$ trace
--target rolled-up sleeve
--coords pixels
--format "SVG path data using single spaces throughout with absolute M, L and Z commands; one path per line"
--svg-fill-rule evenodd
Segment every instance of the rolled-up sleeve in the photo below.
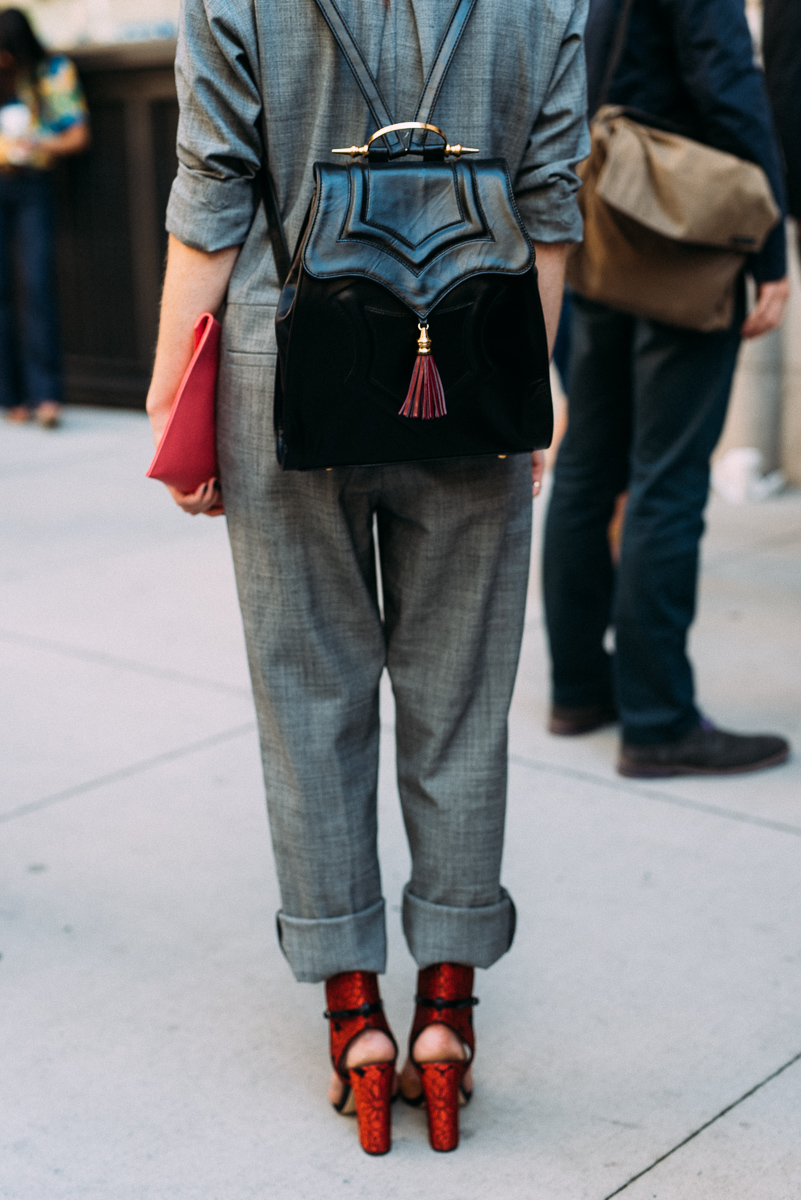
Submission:
M 171 191 L 166 220 L 167 230 L 188 247 L 210 252 L 244 243 L 252 221 L 256 201 L 253 180 L 259 166 L 262 152 L 259 123 L 262 107 L 256 80 L 258 59 L 251 5 L 229 5 L 220 0 L 182 0 L 176 61 L 176 80 L 180 109 L 177 144 L 178 172 Z
M 542 107 L 530 136 L 524 157 L 516 178 L 514 192 L 523 222 L 534 240 L 545 242 L 579 242 L 582 237 L 582 223 L 576 196 L 580 183 L 575 167 L 589 154 L 590 143 L 587 123 L 586 72 L 583 37 L 590 0 L 576 0 L 567 26 L 559 43 L 550 80 Z

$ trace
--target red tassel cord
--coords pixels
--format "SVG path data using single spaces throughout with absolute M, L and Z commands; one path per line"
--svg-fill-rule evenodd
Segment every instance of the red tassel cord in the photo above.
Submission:
M 447 415 L 444 392 L 440 375 L 431 352 L 431 340 L 428 333 L 428 325 L 417 325 L 421 335 L 418 340 L 418 352 L 408 393 L 399 414 L 411 418 L 431 419 Z

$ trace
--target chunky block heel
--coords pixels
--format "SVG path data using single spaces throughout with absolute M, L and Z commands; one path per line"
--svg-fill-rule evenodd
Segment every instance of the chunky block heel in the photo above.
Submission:
M 421 1080 L 423 1090 L 419 1096 L 402 1098 L 414 1106 L 425 1103 L 430 1144 L 435 1151 L 445 1152 L 456 1149 L 459 1143 L 459 1107 L 467 1103 L 472 1095 L 464 1088 L 464 1076 L 474 1057 L 475 1045 L 472 1017 L 472 1010 L 479 1000 L 472 995 L 474 968 L 444 962 L 427 968 L 419 972 L 415 1016 L 409 1042 L 411 1061 Z M 457 1061 L 419 1062 L 414 1056 L 415 1043 L 423 1030 L 432 1024 L 441 1024 L 452 1030 L 460 1039 L 466 1051 L 466 1058 Z
M 326 981 L 327 1010 L 324 1015 L 330 1022 L 331 1059 L 335 1070 L 346 1085 L 341 1102 L 333 1107 L 345 1115 L 357 1114 L 360 1142 L 366 1153 L 376 1155 L 386 1154 L 391 1148 L 391 1105 L 397 1053 L 397 1044 L 386 1021 L 378 989 L 377 976 L 369 972 L 345 972 Z M 396 1053 L 390 1061 L 348 1068 L 344 1065 L 348 1050 L 354 1039 L 366 1029 L 373 1029 L 385 1033 L 394 1044 Z
M 374 1155 L 385 1155 L 391 1148 L 391 1106 L 395 1067 L 394 1061 L 351 1068 L 349 1072 L 350 1084 L 353 1094 L 361 1144 L 366 1153 Z
M 456 1149 L 459 1143 L 459 1118 L 460 1090 L 466 1064 L 459 1062 L 438 1062 L 434 1063 L 419 1064 L 427 1113 L 429 1139 L 432 1150 L 446 1152 Z

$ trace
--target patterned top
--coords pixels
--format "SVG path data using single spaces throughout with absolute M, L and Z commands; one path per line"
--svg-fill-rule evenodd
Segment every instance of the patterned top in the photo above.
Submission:
M 13 103 L 26 106 L 30 113 L 30 124 L 24 136 L 35 142 L 39 139 L 62 133 L 71 127 L 88 119 L 88 108 L 75 65 L 70 59 L 60 54 L 44 59 L 37 68 L 35 81 L 29 77 L 19 81 Z M 45 169 L 52 165 L 53 157 L 43 147 L 35 150 L 23 163 L 27 167 Z M 4 157 L 0 144 L 0 163 Z

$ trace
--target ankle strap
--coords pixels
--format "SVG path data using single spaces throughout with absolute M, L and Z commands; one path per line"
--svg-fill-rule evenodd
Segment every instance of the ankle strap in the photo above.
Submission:
M 383 1002 L 379 999 L 376 1003 L 364 1003 L 356 1008 L 337 1010 L 327 1010 L 323 1013 L 324 1019 L 337 1020 L 341 1020 L 350 1019 L 362 1016 L 366 1017 L 383 1011 Z
M 472 996 L 456 1000 L 452 1000 L 442 997 L 437 997 L 429 998 L 419 994 L 415 996 L 417 1006 L 433 1008 L 438 1011 L 446 1009 L 459 1009 L 470 1008 L 478 1005 L 480 1001 L 478 997 Z
M 412 1051 L 417 1038 L 425 1027 L 435 1024 L 443 1024 L 454 1032 L 470 1051 L 471 1062 L 475 1046 L 473 1026 L 473 1009 L 478 1003 L 478 998 L 472 995 L 474 983 L 474 968 L 460 964 L 443 962 L 421 969 L 418 975 L 415 1015 L 410 1036 L 410 1047 Z
M 335 1069 L 344 1081 L 348 1082 L 348 1074 L 343 1065 L 349 1045 L 363 1031 L 370 1029 L 385 1033 L 397 1048 L 394 1038 L 388 1026 L 379 992 L 377 976 L 372 972 L 353 971 L 341 973 L 326 981 L 326 1000 L 328 1006 L 324 1015 L 329 1021 L 331 1059 Z

